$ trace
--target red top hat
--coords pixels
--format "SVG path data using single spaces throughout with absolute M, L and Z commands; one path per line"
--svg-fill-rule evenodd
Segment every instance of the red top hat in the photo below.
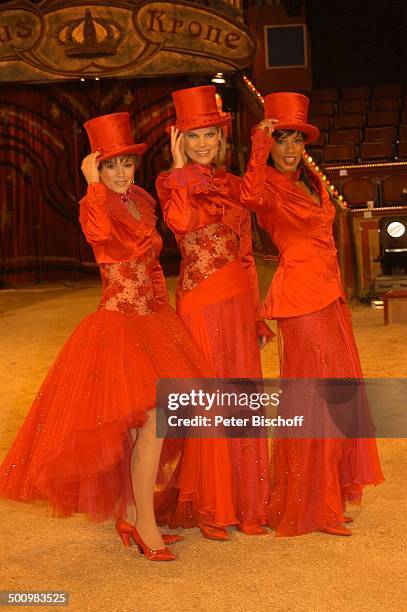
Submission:
M 319 135 L 319 129 L 315 126 L 307 123 L 308 119 L 309 98 L 301 94 L 290 92 L 279 92 L 266 95 L 264 99 L 265 111 L 265 118 L 268 119 L 274 118 L 280 120 L 275 126 L 275 130 L 293 130 L 303 132 L 307 137 L 307 142 L 311 142 L 317 139 Z
M 99 162 L 112 157 L 133 154 L 142 155 L 147 148 L 147 143 L 142 143 L 136 144 L 131 131 L 130 122 L 130 116 L 127 111 L 100 116 L 85 122 L 84 126 L 89 138 L 92 154 L 99 150 L 101 155 L 98 158 Z
M 174 126 L 182 132 L 213 126 L 222 126 L 231 122 L 231 115 L 228 113 L 220 113 L 218 109 L 215 94 L 216 91 L 214 86 L 208 85 L 179 90 L 172 92 L 172 97 L 174 102 L 177 119 Z M 167 126 L 165 131 L 170 132 L 172 126 Z

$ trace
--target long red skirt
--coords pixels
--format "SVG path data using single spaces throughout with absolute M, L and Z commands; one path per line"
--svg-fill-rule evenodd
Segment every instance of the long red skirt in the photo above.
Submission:
M 210 372 L 175 313 L 166 307 L 158 312 L 143 316 L 108 310 L 102 308 L 83 319 L 65 344 L 43 383 L 24 422 L 0 468 L 0 497 L 26 502 L 45 501 L 52 506 L 56 516 L 69 516 L 76 512 L 85 513 L 93 520 L 100 521 L 112 518 L 132 497 L 129 464 L 130 454 L 133 443 L 128 429 L 142 426 L 147 417 L 147 411 L 155 407 L 155 387 L 157 379 L 171 377 L 184 378 L 209 376 Z
M 177 485 L 179 489 L 178 503 L 171 517 L 167 517 L 171 526 L 191 527 L 201 521 L 220 526 L 237 525 L 249 533 L 268 522 L 269 468 L 267 439 L 235 439 L 186 438 L 184 445 L 180 472 Z M 254 308 L 248 279 L 240 260 L 235 260 L 213 274 L 183 296 L 177 306 L 177 311 L 208 364 L 214 368 L 217 377 L 224 378 L 244 377 L 262 378 L 261 362 L 256 333 Z
M 273 454 L 273 479 L 270 505 L 271 525 L 279 536 L 294 536 L 317 530 L 322 527 L 334 526 L 344 521 L 343 513 L 347 501 L 360 502 L 363 488 L 367 484 L 379 484 L 383 479 L 375 439 L 360 438 L 356 439 L 275 439 Z M 350 310 L 340 299 L 319 311 L 297 317 L 279 318 L 278 323 L 283 343 L 281 369 L 281 376 L 285 378 L 362 378 L 362 372 L 352 329 Z

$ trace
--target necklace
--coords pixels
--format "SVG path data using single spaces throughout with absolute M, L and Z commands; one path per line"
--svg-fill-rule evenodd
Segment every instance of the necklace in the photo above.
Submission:
M 121 195 L 121 199 L 122 201 L 125 205 L 127 209 L 127 211 L 136 221 L 140 221 L 141 219 L 141 215 L 139 210 L 137 206 L 131 198 L 130 200 L 130 188 L 126 193 Z
M 130 189 L 132 188 L 129 188 L 126 192 L 120 195 L 120 197 L 123 203 L 127 205 L 130 197 Z

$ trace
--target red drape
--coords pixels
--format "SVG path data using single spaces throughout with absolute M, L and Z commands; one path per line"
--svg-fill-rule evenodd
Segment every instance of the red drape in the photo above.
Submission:
M 91 81 L 53 85 L 0 85 L 0 288 L 21 282 L 83 277 L 94 266 L 92 254 L 81 233 L 78 221 L 78 201 L 85 191 L 85 184 L 80 171 L 81 160 L 90 151 L 82 123 L 95 116 L 120 111 L 129 111 L 133 119 L 134 134 L 138 141 L 146 141 L 149 145 L 137 174 L 137 181 L 150 191 L 156 175 L 170 164 L 170 153 L 164 127 L 174 118 L 170 92 L 189 84 L 178 79 L 107 81 Z M 164 256 L 173 254 L 175 246 L 169 234 L 165 240 Z

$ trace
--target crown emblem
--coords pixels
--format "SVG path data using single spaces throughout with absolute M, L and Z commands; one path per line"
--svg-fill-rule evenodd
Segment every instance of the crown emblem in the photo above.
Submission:
M 67 57 L 76 58 L 88 58 L 103 57 L 115 55 L 118 47 L 124 37 L 124 33 L 118 24 L 111 20 L 92 16 L 91 11 L 87 9 L 83 18 L 65 22 L 59 29 L 57 33 L 57 40 L 64 48 Z

